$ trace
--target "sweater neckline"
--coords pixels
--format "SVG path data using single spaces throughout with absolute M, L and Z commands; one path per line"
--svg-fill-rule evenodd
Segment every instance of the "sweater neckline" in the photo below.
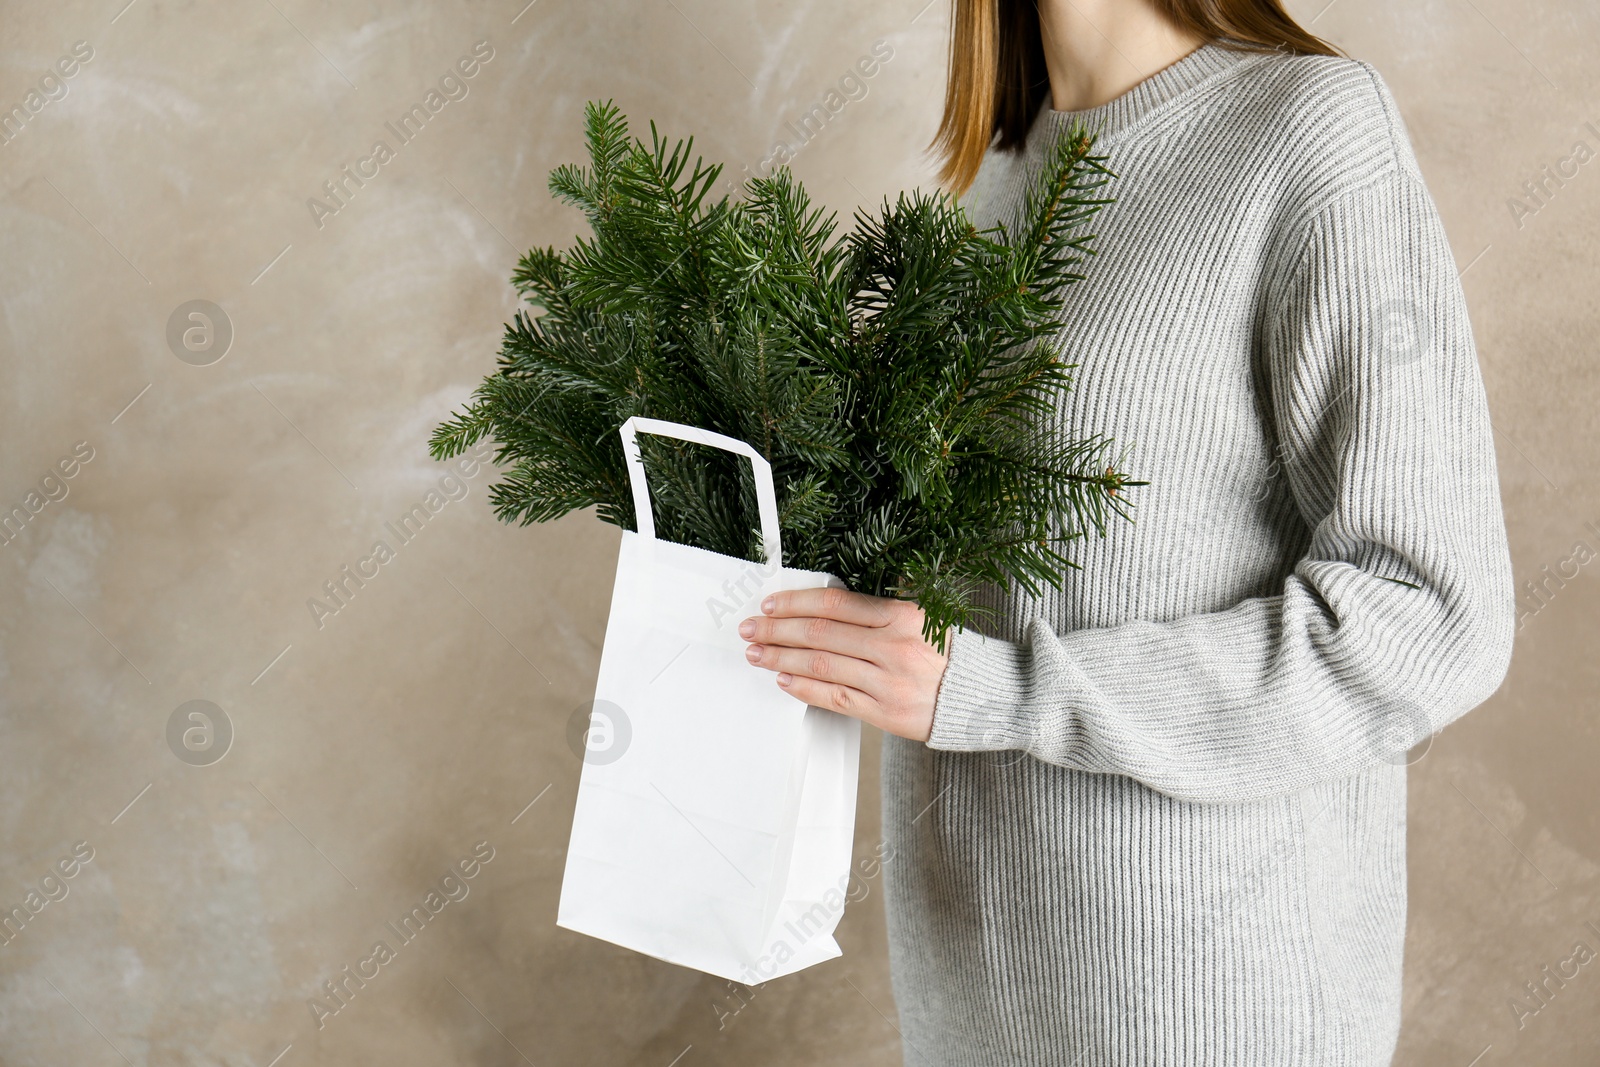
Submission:
M 1097 135 L 1096 140 L 1102 142 L 1131 128 L 1159 106 L 1188 91 L 1249 57 L 1251 53 L 1214 41 L 1208 41 L 1106 103 L 1091 108 L 1072 111 L 1058 111 L 1050 106 L 1050 98 L 1046 96 L 1040 115 L 1052 132 L 1063 133 L 1076 124 Z

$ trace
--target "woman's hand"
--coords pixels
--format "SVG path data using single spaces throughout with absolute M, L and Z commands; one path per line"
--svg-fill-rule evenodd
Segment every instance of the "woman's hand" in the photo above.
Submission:
M 835 587 L 776 592 L 762 602 L 763 615 L 743 621 L 739 635 L 752 642 L 745 653 L 752 664 L 779 672 L 776 684 L 808 704 L 852 716 L 890 733 L 924 743 L 931 733 L 934 705 L 948 658 L 921 637 L 924 612 L 912 602 L 867 596 Z

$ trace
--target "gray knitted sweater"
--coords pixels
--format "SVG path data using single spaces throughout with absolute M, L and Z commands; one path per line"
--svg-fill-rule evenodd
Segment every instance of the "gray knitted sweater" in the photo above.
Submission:
M 1014 215 L 1047 146 L 1075 117 L 1102 130 L 1117 199 L 1096 220 L 1098 254 L 1069 296 L 1059 343 L 1079 379 L 1058 420 L 1076 432 L 1104 431 L 1126 450 L 1136 516 L 1076 545 L 1082 569 L 1042 597 L 991 589 L 996 622 L 955 634 L 926 745 L 887 735 L 883 746 L 884 874 L 893 980 L 907 1065 L 1099 1067 L 1376 1067 L 1390 1062 L 1397 1036 L 1406 905 L 1406 751 L 1490 696 L 1507 671 L 1514 632 L 1514 600 L 1490 423 L 1457 267 L 1390 92 L 1370 65 L 1338 58 L 1240 53 L 1209 43 L 1106 105 L 1073 114 L 1041 109 L 1021 156 L 991 150 L 965 203 L 980 225 Z

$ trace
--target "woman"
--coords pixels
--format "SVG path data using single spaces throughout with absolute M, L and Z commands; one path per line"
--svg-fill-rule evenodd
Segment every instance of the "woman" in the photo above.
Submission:
M 1488 697 L 1507 671 L 1514 627 L 1513 593 L 1488 414 L 1457 269 L 1392 96 L 1372 66 L 1345 58 L 1292 23 L 1275 0 L 959 0 L 941 137 L 945 177 L 981 226 L 1013 216 L 1050 143 L 1076 121 L 1099 131 L 1117 199 L 1097 219 L 1099 253 L 1062 314 L 1063 354 L 1082 368 L 1060 426 L 1104 432 L 1129 449 L 1125 469 L 1150 482 L 1137 499 L 1137 520 L 1077 546 L 1082 569 L 1038 600 L 1017 589 L 992 591 L 993 625 L 953 635 L 946 658 L 922 641 L 915 605 L 823 590 L 777 594 L 744 627 L 750 658 L 798 698 L 881 726 L 891 963 L 907 1064 L 1279 1067 L 1389 1064 L 1398 1034 L 1405 916 L 1405 751 Z

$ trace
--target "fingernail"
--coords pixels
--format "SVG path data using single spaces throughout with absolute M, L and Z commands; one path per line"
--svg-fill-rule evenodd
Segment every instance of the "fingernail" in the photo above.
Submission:
M 759 660 L 761 652 L 759 646 L 752 645 L 747 647 L 745 652 L 748 662 L 755 663 Z
M 778 684 L 785 687 L 789 686 L 792 680 L 792 676 L 786 673 L 780 673 L 777 677 Z
M 739 629 L 740 636 L 748 639 L 754 636 L 756 628 L 755 620 L 751 619 L 747 619 L 740 624 Z
M 769 614 L 775 609 L 775 598 L 770 596 L 763 600 L 761 607 L 763 613 Z

